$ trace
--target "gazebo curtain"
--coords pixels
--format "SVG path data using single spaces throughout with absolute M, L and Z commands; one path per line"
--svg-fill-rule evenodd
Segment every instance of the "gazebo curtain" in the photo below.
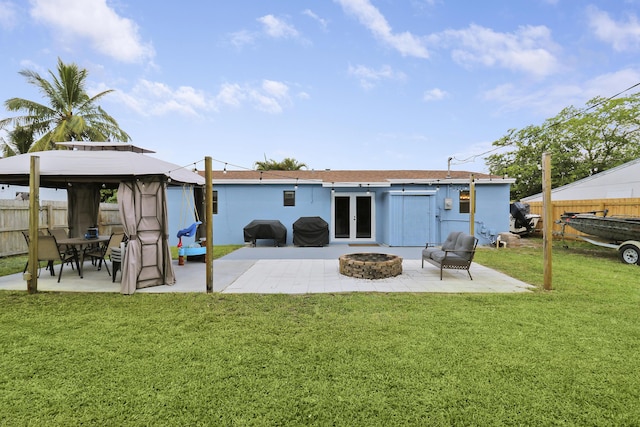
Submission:
M 119 209 L 125 233 L 129 239 L 122 265 L 122 271 L 121 294 L 133 294 L 137 288 L 166 284 L 171 285 L 175 283 L 175 275 L 173 269 L 169 243 L 165 185 L 162 181 L 145 180 L 141 179 L 131 182 L 122 182 L 119 187 L 118 194 Z
M 68 225 L 70 237 L 82 237 L 86 232 L 88 227 L 96 227 L 98 223 L 99 210 L 100 204 L 100 187 L 95 184 L 74 183 L 67 188 L 68 212 Z

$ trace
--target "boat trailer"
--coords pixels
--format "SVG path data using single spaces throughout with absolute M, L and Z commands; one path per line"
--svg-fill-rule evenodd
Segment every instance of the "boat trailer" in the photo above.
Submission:
M 619 260 L 626 264 L 631 264 L 640 265 L 640 241 L 635 239 L 623 240 L 613 240 L 604 238 L 599 236 L 589 235 L 581 235 L 569 233 L 565 233 L 565 226 L 571 226 L 571 222 L 563 221 L 562 219 L 555 222 L 561 224 L 562 230 L 560 233 L 564 242 L 565 235 L 572 238 L 583 240 L 594 245 L 618 250 Z M 563 217 L 570 216 L 571 214 L 564 213 Z M 603 210 L 605 218 L 607 212 Z M 589 214 L 595 214 L 595 212 L 589 212 Z

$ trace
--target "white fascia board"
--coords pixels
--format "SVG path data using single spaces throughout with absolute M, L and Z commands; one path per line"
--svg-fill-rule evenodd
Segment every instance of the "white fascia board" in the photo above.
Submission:
M 491 179 L 486 178 L 482 179 L 476 179 L 475 182 L 477 184 L 506 184 L 506 183 L 510 184 L 514 184 L 517 180 L 514 178 L 499 178 Z
M 389 187 L 392 185 L 388 182 L 323 182 L 322 186 L 326 188 L 371 188 L 382 188 Z
M 470 179 L 418 179 L 414 180 L 398 179 L 390 179 L 389 182 L 398 185 L 420 184 L 427 185 L 444 185 L 455 184 L 457 185 L 470 183 Z M 514 178 L 498 178 L 492 179 L 485 178 L 481 179 L 474 179 L 475 184 L 503 184 L 507 183 L 512 184 L 516 181 Z
M 398 190 L 391 190 L 393 191 L 388 191 L 387 194 L 394 195 L 436 195 L 438 191 L 434 190 L 404 190 L 406 191 Z
M 317 185 L 322 183 L 322 180 L 306 179 L 302 180 L 288 179 L 261 179 L 213 179 L 213 185 L 241 185 L 265 184 L 288 185 Z

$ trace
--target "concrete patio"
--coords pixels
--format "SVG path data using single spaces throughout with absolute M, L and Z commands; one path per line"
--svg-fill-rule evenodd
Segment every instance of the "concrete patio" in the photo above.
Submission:
M 439 269 L 428 263 L 421 269 L 421 248 L 411 247 L 390 247 L 331 245 L 324 247 L 273 247 L 263 246 L 242 248 L 214 261 L 213 292 L 226 293 L 294 294 L 356 292 L 424 292 L 447 293 L 514 293 L 531 291 L 533 286 L 475 263 L 471 266 L 472 281 L 465 271 L 445 270 L 441 282 Z M 38 282 L 38 291 L 75 292 L 120 292 L 120 271 L 114 284 L 105 269 L 99 270 L 87 262 L 84 267 L 84 279 L 69 267 L 65 267 L 61 281 L 57 282 L 59 264 L 55 269 L 56 276 L 51 276 L 43 267 Z M 344 253 L 377 252 L 397 255 L 403 258 L 403 273 L 396 277 L 374 280 L 360 279 L 344 276 L 339 273 L 338 257 Z M 137 290 L 137 293 L 190 292 L 206 292 L 206 268 L 203 262 L 188 261 L 182 267 L 174 260 L 176 284 L 171 286 L 158 286 Z M 0 290 L 27 290 L 21 273 L 0 278 Z

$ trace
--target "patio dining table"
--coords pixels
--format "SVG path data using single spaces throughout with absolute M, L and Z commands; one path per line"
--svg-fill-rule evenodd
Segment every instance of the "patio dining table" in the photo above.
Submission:
M 76 237 L 57 240 L 58 245 L 67 245 L 68 247 L 72 247 L 75 252 L 76 259 L 80 260 L 79 261 L 79 274 L 82 279 L 83 277 L 84 251 L 86 247 L 97 244 L 105 244 L 109 241 L 111 236 L 107 235 L 100 235 L 95 238 Z

